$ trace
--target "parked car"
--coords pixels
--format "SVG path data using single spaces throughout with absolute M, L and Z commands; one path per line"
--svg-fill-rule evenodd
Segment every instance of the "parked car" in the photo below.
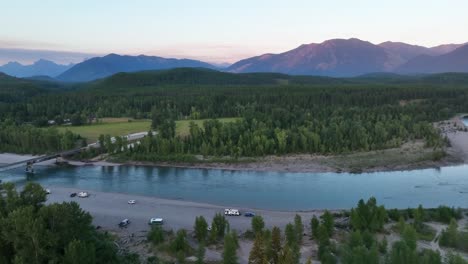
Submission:
M 51 190 L 49 189 L 45 189 L 46 193 L 47 194 L 51 194 Z
M 162 225 L 164 222 L 162 218 L 150 218 L 149 223 L 151 225 Z
M 246 217 L 254 217 L 255 215 L 255 213 L 251 212 L 245 212 L 244 215 Z
M 90 195 L 86 192 L 79 192 L 78 195 L 79 198 L 86 198 Z
M 122 228 L 124 227 L 126 227 L 130 224 L 130 220 L 128 219 L 124 219 L 117 225 Z
M 224 214 L 228 216 L 240 216 L 240 213 L 238 209 L 225 209 Z
M 130 200 L 129 199 L 128 204 L 133 204 L 131 205 L 136 204 L 136 200 Z
M 71 192 L 70 197 L 76 197 L 77 195 L 77 193 L 72 193 Z

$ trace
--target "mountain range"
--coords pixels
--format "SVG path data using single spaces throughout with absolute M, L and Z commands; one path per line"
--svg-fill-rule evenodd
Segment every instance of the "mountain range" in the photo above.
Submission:
M 410 60 L 397 69 L 402 73 L 428 73 L 453 72 L 468 72 L 468 45 L 464 45 L 456 49 L 451 52 L 443 54 L 438 56 L 422 55 L 416 57 Z
M 445 72 L 450 71 L 463 72 L 467 71 L 462 60 L 455 58 L 463 54 L 468 55 L 468 51 L 464 50 L 465 45 L 451 44 L 429 48 L 397 42 L 386 42 L 376 45 L 369 42 L 353 38 L 354 39 L 332 39 L 318 44 L 314 43 L 302 45 L 295 49 L 279 54 L 266 54 L 242 60 L 232 65 L 226 69 L 231 72 L 241 73 L 250 72 L 276 72 L 297 75 L 322 75 L 340 77 L 354 76 L 376 72 L 419 73 Z M 440 66 L 432 69 L 430 65 L 421 65 L 428 60 Z M 448 68 L 443 68 L 448 65 L 450 59 L 461 61 Z M 442 59 L 445 63 L 437 62 Z M 468 60 L 464 61 L 468 64 Z M 449 54 L 456 53 L 456 55 Z
M 43 75 L 54 77 L 62 73 L 67 70 L 73 66 L 73 64 L 65 65 L 57 64 L 51 61 L 41 59 L 37 61 L 30 65 L 24 65 L 17 62 L 10 62 L 0 67 L 0 71 L 11 76 L 20 77 L 45 76 Z
M 179 59 L 165 58 L 153 56 L 146 56 L 142 55 L 138 56 L 125 56 L 114 54 L 110 54 L 103 57 L 96 57 L 75 65 L 71 68 L 58 76 L 57 79 L 61 81 L 72 82 L 85 82 L 110 76 L 120 72 L 134 72 L 148 70 L 159 70 L 185 67 L 216 68 L 212 65 L 201 61 L 185 59 Z
M 223 69 L 228 72 L 237 73 L 270 72 L 294 75 L 316 75 L 336 77 L 349 77 L 372 73 L 382 72 L 404 74 L 421 74 L 451 72 L 468 72 L 468 45 L 462 44 L 447 44 L 429 48 L 400 42 L 384 42 L 377 45 L 363 40 L 353 39 L 333 39 L 319 43 L 305 44 L 286 52 L 277 54 L 265 54 L 241 60 Z M 202 61 L 186 59 L 176 59 L 142 55 L 136 56 L 110 54 L 102 57 L 95 57 L 74 65 L 61 65 L 45 60 L 40 60 L 31 65 L 22 65 L 16 62 L 12 62 L 0 67 L 0 71 L 13 76 L 24 77 L 46 75 L 65 82 L 85 82 L 103 78 L 122 72 L 133 72 L 151 70 L 163 70 L 175 68 L 198 68 L 219 69 L 221 68 Z

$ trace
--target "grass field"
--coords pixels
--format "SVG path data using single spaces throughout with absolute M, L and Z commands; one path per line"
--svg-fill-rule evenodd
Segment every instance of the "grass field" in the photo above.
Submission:
M 100 134 L 108 134 L 112 136 L 126 135 L 132 133 L 149 131 L 151 124 L 151 120 L 134 120 L 126 118 L 113 118 L 111 119 L 107 118 L 101 120 L 102 122 L 94 124 L 81 126 L 62 126 L 58 127 L 59 131 L 65 132 L 64 131 L 68 130 L 76 134 L 78 134 L 87 139 L 88 143 L 96 142 Z
M 58 127 L 59 131 L 64 132 L 68 130 L 76 134 L 78 134 L 87 139 L 88 143 L 96 142 L 100 134 L 108 134 L 112 136 L 126 135 L 132 133 L 149 131 L 151 126 L 151 120 L 137 120 L 126 118 L 102 118 L 99 123 L 89 125 L 77 126 L 62 126 Z M 176 131 L 177 135 L 184 136 L 189 134 L 189 123 L 192 121 L 202 127 L 204 120 L 181 120 L 176 122 Z M 220 122 L 233 122 L 240 119 L 238 118 L 219 118 Z

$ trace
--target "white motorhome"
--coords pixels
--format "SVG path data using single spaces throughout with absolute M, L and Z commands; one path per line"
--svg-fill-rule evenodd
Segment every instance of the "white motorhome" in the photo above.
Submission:
M 155 224 L 153 225 L 162 225 L 164 222 L 162 218 L 152 218 L 149 220 L 149 224 L 151 225 Z
M 79 192 L 77 196 L 80 198 L 86 198 L 90 195 L 86 192 Z
M 224 214 L 230 216 L 240 216 L 240 213 L 238 209 L 225 209 Z

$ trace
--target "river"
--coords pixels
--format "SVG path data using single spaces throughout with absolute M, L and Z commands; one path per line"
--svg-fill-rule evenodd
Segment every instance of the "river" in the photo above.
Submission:
M 466 126 L 468 127 L 468 116 L 464 116 L 462 119 L 462 121 L 465 125 Z
M 421 204 L 425 207 L 435 207 L 442 204 L 452 206 L 468 208 L 468 165 L 462 165 L 437 169 L 427 169 L 408 171 L 379 172 L 355 174 L 345 173 L 291 173 L 277 172 L 235 171 L 208 169 L 163 168 L 141 166 L 92 166 L 62 167 L 36 166 L 36 175 L 27 177 L 22 169 L 0 173 L 0 180 L 16 182 L 19 186 L 28 181 L 35 181 L 53 190 L 53 186 L 108 192 L 124 193 L 200 202 L 229 206 L 291 211 L 296 210 L 327 209 L 340 209 L 353 207 L 359 199 L 374 196 L 388 208 L 401 208 L 414 207 Z

